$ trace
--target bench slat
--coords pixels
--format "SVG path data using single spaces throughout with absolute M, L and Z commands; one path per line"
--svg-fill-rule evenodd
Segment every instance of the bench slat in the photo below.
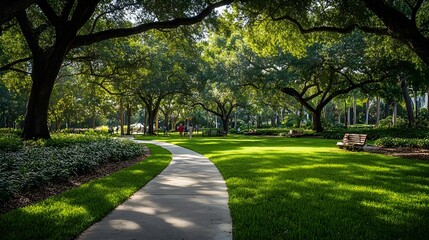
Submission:
M 340 148 L 345 147 L 350 147 L 354 148 L 355 146 L 362 147 L 366 144 L 366 142 L 367 134 L 352 134 L 346 133 L 343 138 L 342 142 L 338 142 L 337 144 Z

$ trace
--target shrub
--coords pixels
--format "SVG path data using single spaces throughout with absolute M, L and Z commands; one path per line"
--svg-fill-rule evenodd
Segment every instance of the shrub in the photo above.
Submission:
M 244 134 L 247 135 L 254 135 L 273 136 L 288 136 L 289 130 L 291 129 L 281 128 L 262 129 L 257 128 L 259 129 L 253 129 L 249 131 L 244 131 Z M 304 135 L 314 135 L 314 131 L 312 130 L 307 130 L 301 129 L 299 130 L 304 130 Z M 293 128 L 297 130 L 299 129 L 295 128 Z
M 5 151 L 17 151 L 22 148 L 23 144 L 22 140 L 17 135 L 13 134 L 4 134 L 0 135 L 0 150 Z
M 282 132 L 286 132 L 286 133 L 290 130 L 284 129 L 263 129 L 257 128 L 259 129 L 252 129 L 249 131 L 245 131 L 244 134 L 247 135 L 269 135 L 274 136 L 278 135 Z
M 329 139 L 342 139 L 345 133 L 368 134 L 367 140 L 374 140 L 385 137 L 411 138 L 416 138 L 420 139 L 429 138 L 429 132 L 427 128 L 412 128 L 414 129 L 406 128 L 401 128 L 349 128 L 348 129 L 344 128 L 329 129 L 322 133 L 322 137 Z
M 13 134 L 17 136 L 20 136 L 22 132 L 22 130 L 21 129 L 7 128 L 0 128 L 0 135 L 7 134 Z
M 6 200 L 15 193 L 18 193 L 30 188 L 39 186 L 44 183 L 51 181 L 62 181 L 66 180 L 71 176 L 84 174 L 92 170 L 101 164 L 110 161 L 114 161 L 125 160 L 142 154 L 147 150 L 143 145 L 126 140 L 111 139 L 107 138 L 85 142 L 80 138 L 74 138 L 75 143 L 65 146 L 64 143 L 59 144 L 60 141 L 33 141 L 32 144 L 28 144 L 18 151 L 12 152 L 0 151 L 0 203 Z
M 429 139 L 406 138 L 404 138 L 382 137 L 384 138 L 377 139 L 374 143 L 376 146 L 387 147 L 405 147 L 420 148 L 424 148 L 429 149 Z
M 393 120 L 392 116 L 389 116 L 384 119 L 381 119 L 379 123 L 379 127 L 382 128 L 392 128 L 396 126 L 396 128 L 406 127 L 405 126 L 407 125 L 407 121 L 405 119 L 398 117 L 396 119 L 396 124 L 397 125 L 393 126 Z

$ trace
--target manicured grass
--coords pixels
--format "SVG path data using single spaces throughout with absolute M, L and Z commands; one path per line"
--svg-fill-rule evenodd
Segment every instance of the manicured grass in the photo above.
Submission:
M 390 239 L 427 239 L 429 235 L 429 162 L 398 158 L 360 152 L 349 152 L 336 148 L 334 140 L 298 138 L 233 137 L 221 138 L 207 138 L 179 139 L 173 137 L 170 141 L 201 153 L 213 161 L 225 178 L 229 194 L 229 204 L 233 221 L 233 239 Z
M 166 150 L 154 145 L 149 145 L 151 152 L 151 156 L 137 164 L 100 179 L 92 181 L 81 186 L 33 205 L 12 211 L 0 216 L 0 239 L 4 240 L 9 239 L 73 239 L 92 224 L 101 219 L 117 206 L 161 172 L 168 165 L 171 160 L 171 154 Z

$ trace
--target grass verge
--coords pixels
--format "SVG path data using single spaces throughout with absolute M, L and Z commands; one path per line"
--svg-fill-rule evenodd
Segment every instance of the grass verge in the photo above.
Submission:
M 103 178 L 91 181 L 76 188 L 33 205 L 26 207 L 14 210 L 0 216 L 0 231 L 2 240 L 13 239 L 72 239 L 76 237 L 83 231 L 97 221 L 101 219 L 113 209 L 124 201 L 135 192 L 160 173 L 171 162 L 171 154 L 166 150 L 154 145 L 148 145 L 151 151 L 151 156 L 139 163 Z
M 229 204 L 233 221 L 233 239 L 402 239 L 426 239 L 429 234 L 429 163 L 424 161 L 399 158 L 361 152 L 351 152 L 338 149 L 335 145 L 336 140 L 297 138 L 228 137 L 226 138 L 194 138 L 193 140 L 172 138 L 170 141 L 203 154 L 215 163 L 226 181 L 229 194 Z

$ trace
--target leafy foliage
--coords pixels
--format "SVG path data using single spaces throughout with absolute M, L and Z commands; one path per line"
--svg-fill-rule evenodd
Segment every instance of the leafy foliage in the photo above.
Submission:
M 349 129 L 343 128 L 338 128 L 336 129 L 331 129 L 326 131 L 322 133 L 322 136 L 327 139 L 342 139 L 345 133 L 368 134 L 367 139 L 370 140 L 374 140 L 385 137 L 411 138 L 416 138 L 420 139 L 429 138 L 429 132 L 427 128 L 418 128 L 414 129 L 406 128 L 347 128 Z
M 128 159 L 142 154 L 146 151 L 142 145 L 134 143 L 130 141 L 96 137 L 64 137 L 64 135 L 45 142 L 42 140 L 29 142 L 20 150 L 15 152 L 0 150 L 0 192 L 2 193 L 0 197 L 0 202 L 2 202 L 12 195 L 26 189 L 36 187 L 43 183 L 51 181 L 62 181 L 67 180 L 70 176 L 83 174 L 92 170 L 101 164 L 110 161 L 118 161 Z M 13 146 L 20 146 L 15 141 Z
M 377 146 L 386 147 L 403 147 L 420 148 L 424 148 L 429 149 L 429 138 L 420 139 L 416 138 L 409 138 L 389 137 L 385 137 L 378 139 L 373 143 Z
M 107 215 L 113 209 L 123 202 L 139 189 L 161 172 L 168 165 L 171 160 L 171 153 L 160 147 L 153 145 L 149 145 L 151 156 L 139 163 L 105 177 L 91 181 L 73 189 L 30 206 L 8 212 L 0 216 L 0 230 L 2 239 L 73 239 L 83 231 L 100 219 Z
M 22 140 L 17 136 L 13 134 L 1 134 L 0 137 L 0 151 L 16 151 L 22 148 L 23 144 L 22 145 Z

